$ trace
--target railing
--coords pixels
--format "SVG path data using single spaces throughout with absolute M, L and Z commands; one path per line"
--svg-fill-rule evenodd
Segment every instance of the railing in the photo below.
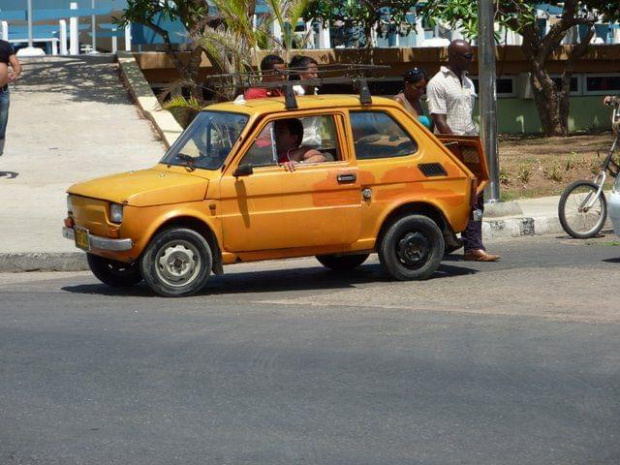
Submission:
M 32 22 L 46 22 L 47 24 L 32 24 L 32 37 L 29 37 L 28 26 L 23 23 L 28 21 L 28 10 L 0 10 L 0 37 L 4 40 L 14 43 L 48 43 L 48 53 L 55 55 L 80 55 L 79 33 L 90 29 L 91 40 L 90 51 L 97 51 L 97 37 L 110 38 L 112 43 L 112 53 L 116 53 L 118 46 L 118 38 L 124 38 L 124 51 L 131 51 L 131 25 L 129 24 L 124 28 L 119 28 L 116 24 L 108 23 L 96 23 L 96 16 L 103 16 L 109 19 L 113 11 L 109 8 L 78 8 L 77 3 L 71 3 L 71 7 L 67 9 L 32 10 Z M 91 24 L 79 24 L 79 18 L 92 17 Z M 55 21 L 57 24 L 48 24 Z M 67 20 L 69 24 L 67 29 Z

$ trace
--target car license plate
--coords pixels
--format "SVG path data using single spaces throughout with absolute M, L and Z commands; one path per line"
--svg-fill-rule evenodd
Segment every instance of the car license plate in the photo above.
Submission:
M 75 227 L 74 230 L 75 243 L 77 247 L 86 250 L 90 250 L 89 232 L 86 228 Z

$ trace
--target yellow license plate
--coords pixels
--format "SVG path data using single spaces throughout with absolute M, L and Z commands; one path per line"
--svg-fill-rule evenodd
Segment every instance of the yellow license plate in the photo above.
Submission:
M 75 227 L 74 230 L 75 243 L 77 247 L 86 250 L 90 250 L 89 235 L 89 231 L 83 228 Z

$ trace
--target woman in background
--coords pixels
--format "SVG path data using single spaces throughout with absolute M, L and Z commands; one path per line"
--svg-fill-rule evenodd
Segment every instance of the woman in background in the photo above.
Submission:
M 401 103 L 405 109 L 417 118 L 419 122 L 430 130 L 433 129 L 432 121 L 424 112 L 421 102 L 421 99 L 425 94 L 428 81 L 428 76 L 426 72 L 423 68 L 416 67 L 407 71 L 403 76 L 404 89 L 400 93 L 392 98 Z

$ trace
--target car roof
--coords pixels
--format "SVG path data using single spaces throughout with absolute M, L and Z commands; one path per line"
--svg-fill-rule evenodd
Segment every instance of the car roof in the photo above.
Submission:
M 365 105 L 361 104 L 359 95 L 329 94 L 324 95 L 302 96 L 296 96 L 297 106 L 297 110 L 314 109 L 332 109 L 342 107 L 365 109 L 369 109 L 376 105 L 399 106 L 399 103 L 389 98 L 372 96 L 373 103 Z M 285 101 L 285 97 L 270 97 L 257 99 L 233 101 L 218 103 L 207 106 L 202 110 L 209 110 L 233 112 L 241 112 L 253 115 L 262 115 L 277 112 L 286 111 Z

